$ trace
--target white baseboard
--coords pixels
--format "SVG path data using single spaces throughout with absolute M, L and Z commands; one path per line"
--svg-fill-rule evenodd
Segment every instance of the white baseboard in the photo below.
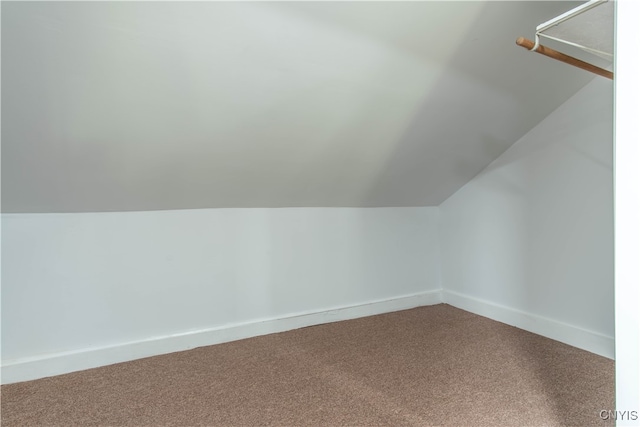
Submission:
M 299 313 L 285 317 L 261 320 L 157 337 L 105 347 L 89 348 L 34 357 L 2 361 L 1 384 L 7 384 L 31 380 L 83 370 L 153 356 L 159 355 L 268 334 L 282 332 L 303 327 L 351 319 L 441 303 L 442 297 L 440 289 L 386 300 L 374 301 L 352 306 L 340 307 L 318 312 Z
M 609 358 L 614 360 L 614 338 L 595 332 L 516 309 L 500 305 L 453 291 L 443 289 L 442 294 L 443 302 L 453 306 L 539 335 L 550 338 L 587 351 Z

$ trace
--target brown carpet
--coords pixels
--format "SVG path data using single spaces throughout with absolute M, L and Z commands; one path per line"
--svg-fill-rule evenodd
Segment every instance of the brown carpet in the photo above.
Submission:
M 614 361 L 445 305 L 432 306 L 313 327 L 165 355 L 28 382 L 2 386 L 2 426 L 27 425 L 126 425 L 299 426 L 303 425 L 414 426 L 447 425 L 463 426 L 502 425 L 514 426 L 605 425 L 598 416 L 600 409 L 614 409 Z

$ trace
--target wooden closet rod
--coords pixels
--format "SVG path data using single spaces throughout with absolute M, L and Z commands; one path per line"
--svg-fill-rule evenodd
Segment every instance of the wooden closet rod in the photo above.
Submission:
M 545 46 L 539 45 L 535 51 L 541 54 L 591 72 L 613 80 L 614 74 L 609 71 L 567 55 Z M 534 47 L 535 43 L 532 41 L 523 37 L 519 37 L 516 41 L 516 44 L 530 50 Z

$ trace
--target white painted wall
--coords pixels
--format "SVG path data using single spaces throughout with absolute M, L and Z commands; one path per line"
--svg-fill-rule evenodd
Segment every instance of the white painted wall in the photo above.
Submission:
M 3 2 L 2 7 L 2 95 L 3 213 L 134 211 L 209 208 L 320 207 L 373 207 L 438 205 L 589 80 L 589 73 L 552 61 L 543 61 L 513 44 L 519 33 L 574 7 L 573 2 L 446 2 Z M 531 78 L 546 81 L 543 87 L 521 84 Z
M 615 250 L 616 256 L 615 267 L 616 363 L 616 410 L 621 411 L 636 411 L 635 418 L 622 414 L 617 419 L 617 426 L 640 425 L 638 417 L 640 410 L 640 315 L 638 309 L 640 274 L 640 187 L 640 174 L 638 168 L 640 164 L 640 124 L 638 120 L 638 112 L 640 108 L 640 86 L 637 77 L 640 73 L 640 60 L 637 54 L 637 50 L 640 43 L 640 34 L 637 30 L 637 23 L 640 18 L 640 2 L 629 0 L 617 0 L 617 26 L 615 104 L 616 125 L 615 158 Z
M 449 301 L 551 337 L 612 357 L 614 328 L 613 279 L 612 82 L 598 77 L 540 123 L 480 174 L 441 205 L 441 239 L 444 299 Z
M 2 359 L 4 367 L 39 358 L 58 357 L 62 353 L 125 345 L 151 339 L 269 320 L 392 299 L 441 289 L 437 235 L 437 208 L 293 208 L 289 209 L 218 209 L 115 213 L 41 214 L 2 214 Z M 116 360 L 101 358 L 97 365 L 128 358 L 120 354 Z M 72 364 L 54 373 L 79 369 Z M 158 346 L 151 354 L 166 351 Z

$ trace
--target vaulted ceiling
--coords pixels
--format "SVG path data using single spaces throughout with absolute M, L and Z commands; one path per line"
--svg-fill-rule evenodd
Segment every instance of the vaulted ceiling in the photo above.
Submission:
M 580 4 L 575 2 L 446 2 L 433 2 L 6 2 L 2 2 L 2 208 L 4 212 L 88 212 L 224 207 L 357 206 L 424 206 L 440 204 L 553 110 L 594 77 L 586 72 L 527 52 L 513 43 L 519 35 L 532 37 L 536 25 Z

